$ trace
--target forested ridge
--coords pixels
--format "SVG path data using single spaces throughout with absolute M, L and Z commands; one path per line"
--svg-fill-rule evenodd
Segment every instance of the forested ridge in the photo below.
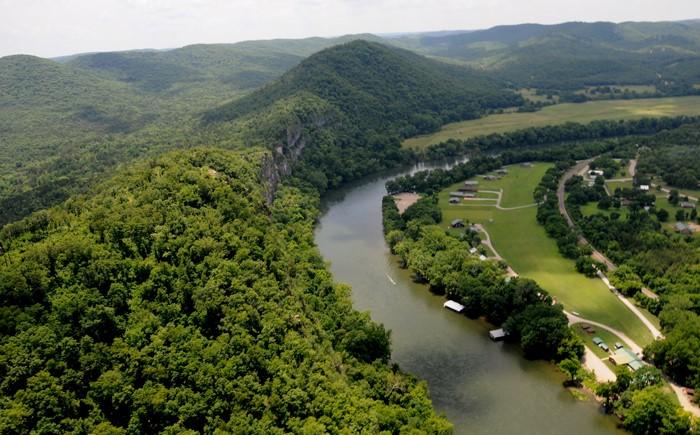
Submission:
M 600 22 L 568 22 L 554 25 L 525 24 L 498 26 L 483 30 L 442 35 L 430 35 L 402 38 L 399 42 L 422 53 L 458 60 L 485 70 L 520 87 L 531 87 L 552 91 L 572 92 L 588 86 L 613 85 L 653 85 L 660 94 L 670 95 L 695 92 L 692 85 L 700 82 L 700 25 L 696 22 L 628 22 L 622 23 Z
M 340 432 L 400 433 L 413 430 L 435 433 L 449 433 L 450 423 L 434 414 L 424 385 L 387 364 L 390 353 L 389 332 L 352 308 L 346 286 L 335 284 L 314 245 L 312 231 L 318 208 L 318 196 L 292 187 L 281 187 L 270 206 L 264 198 L 261 164 L 266 151 L 244 152 L 199 149 L 152 158 L 120 174 L 96 188 L 93 195 L 75 197 L 60 206 L 37 213 L 2 228 L 0 264 L 0 381 L 0 433 L 152 433 L 156 432 L 305 433 Z
M 103 174 L 121 164 L 174 149 L 201 146 L 239 148 L 255 144 L 274 149 L 281 147 L 287 161 L 304 161 L 297 171 L 322 191 L 351 179 L 406 162 L 413 156 L 400 148 L 400 139 L 421 132 L 434 130 L 447 121 L 476 117 L 491 109 L 521 104 L 522 98 L 499 83 L 463 67 L 436 62 L 410 52 L 365 41 L 356 41 L 327 49 L 302 61 L 301 56 L 331 44 L 333 40 L 314 40 L 289 43 L 270 41 L 231 47 L 191 47 L 165 52 L 110 53 L 80 56 L 64 64 L 25 56 L 6 57 L 0 63 L 3 78 L 0 87 L 13 91 L 0 94 L 1 127 L 6 134 L 0 148 L 0 223 L 8 222 L 61 201 L 104 179 Z M 237 85 L 226 85 L 226 72 L 241 74 L 248 64 L 254 71 L 271 68 L 280 74 L 285 53 L 291 53 L 301 63 L 278 80 L 248 96 L 223 105 L 229 98 L 242 96 Z M 261 44 L 257 57 L 250 54 Z
M 432 60 L 408 51 L 358 40 L 301 59 L 329 41 L 305 41 L 284 52 L 272 41 L 236 47 L 187 47 L 169 52 L 113 53 L 80 56 L 60 64 L 23 55 L 0 59 L 0 299 L 0 433 L 136 433 L 173 432 L 320 433 L 324 432 L 449 433 L 451 424 L 433 412 L 425 386 L 389 363 L 391 334 L 351 307 L 348 288 L 334 283 L 312 240 L 321 194 L 348 181 L 423 157 L 437 158 L 481 151 L 504 151 L 498 164 L 532 160 L 565 161 L 615 149 L 621 136 L 635 135 L 634 139 L 697 121 L 689 118 L 571 124 L 441 144 L 420 155 L 400 148 L 401 138 L 434 130 L 447 122 L 467 119 L 525 103 L 507 77 L 488 78 L 485 73 Z M 464 257 L 469 241 L 443 234 L 427 202 L 409 212 L 392 240 L 404 262 L 435 288 L 469 305 L 470 315 L 483 315 L 507 328 L 529 357 L 577 361 L 580 349 L 567 327 L 563 313 L 533 281 L 504 282 L 501 266 Z M 401 178 L 388 185 L 389 191 L 416 190 L 431 193 L 475 169 L 464 164 L 456 169 Z M 696 311 L 694 294 L 684 294 L 666 324 L 685 322 Z M 691 159 L 680 168 L 668 162 L 654 170 L 665 179 L 681 172 L 696 177 Z M 694 381 L 696 359 L 691 348 L 683 376 Z M 692 154 L 691 144 L 681 142 L 660 152 Z M 541 145 L 584 140 L 546 149 Z M 669 362 L 676 353 L 659 351 Z M 297 65 L 277 80 L 271 81 L 291 65 Z M 428 252 L 442 261 L 426 261 Z

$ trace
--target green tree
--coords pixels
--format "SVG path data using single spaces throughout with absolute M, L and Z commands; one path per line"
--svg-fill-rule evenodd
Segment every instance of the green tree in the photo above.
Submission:
M 561 361 L 558 366 L 568 377 L 567 384 L 571 385 L 576 386 L 580 385 L 583 374 L 583 370 L 580 361 L 577 359 L 568 358 Z
M 624 412 L 624 427 L 636 435 L 647 435 L 665 433 L 675 433 L 679 435 L 689 432 L 668 432 L 672 430 L 682 429 L 682 424 L 676 420 L 677 408 L 672 399 L 666 394 L 660 390 L 655 388 L 650 388 L 637 391 L 632 395 L 632 405 Z M 689 428 L 688 424 L 685 428 Z

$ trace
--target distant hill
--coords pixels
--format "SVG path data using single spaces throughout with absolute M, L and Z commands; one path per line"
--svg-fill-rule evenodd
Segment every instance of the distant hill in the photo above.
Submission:
M 127 86 L 104 79 L 92 73 L 33 56 L 18 55 L 0 58 L 0 108 L 27 109 L 49 109 L 75 115 L 76 111 L 83 112 L 89 109 L 108 111 L 108 106 L 118 103 L 140 105 L 140 98 Z M 117 113 L 105 113 L 110 116 Z
M 228 121 L 260 110 L 279 100 L 304 92 L 312 94 L 329 103 L 364 130 L 384 130 L 391 125 L 399 135 L 409 135 L 436 128 L 447 122 L 476 117 L 489 108 L 517 105 L 521 101 L 513 93 L 503 89 L 503 84 L 467 68 L 436 62 L 409 51 L 363 40 L 358 40 L 330 48 L 313 55 L 272 83 L 246 97 L 207 112 L 204 118 L 206 122 Z
M 678 92 L 678 88 L 688 89 L 693 84 L 700 83 L 700 25 L 696 22 L 663 22 L 655 23 L 633 22 L 619 24 L 604 22 L 589 23 L 571 22 L 554 25 L 526 24 L 494 27 L 490 29 L 457 34 L 427 35 L 418 40 L 406 39 L 415 49 L 429 55 L 457 59 L 512 82 L 517 86 L 572 90 L 586 86 L 621 84 L 653 84 L 668 93 Z
M 247 145 L 262 145 L 275 148 L 280 156 L 293 161 L 296 175 L 312 183 L 321 191 L 351 179 L 396 165 L 408 156 L 400 148 L 400 139 L 417 134 L 434 131 L 447 122 L 478 117 L 489 110 L 521 104 L 522 98 L 499 82 L 467 68 L 434 61 L 409 51 L 363 40 L 359 40 L 329 48 L 313 55 L 275 81 L 249 95 L 204 113 L 203 124 L 206 129 L 216 130 L 216 137 L 232 137 L 237 134 Z
M 248 41 L 232 44 L 198 44 L 170 50 L 152 51 L 139 50 L 120 52 L 95 53 L 75 56 L 67 62 L 71 65 L 92 71 L 106 78 L 125 82 L 145 91 L 176 94 L 194 88 L 211 89 L 218 86 L 218 92 L 243 91 L 258 87 L 276 78 L 308 56 L 322 49 L 360 37 L 366 39 L 382 39 L 371 35 L 350 35 L 334 38 L 281 39 L 258 41 Z

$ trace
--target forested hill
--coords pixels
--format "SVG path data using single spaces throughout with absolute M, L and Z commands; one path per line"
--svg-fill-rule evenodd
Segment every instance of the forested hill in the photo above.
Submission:
M 310 57 L 276 81 L 247 96 L 205 113 L 202 126 L 214 136 L 232 138 L 236 137 L 245 144 L 265 146 L 276 150 L 276 156 L 283 158 L 285 166 L 294 165 L 294 175 L 322 192 L 344 182 L 405 162 L 409 155 L 400 145 L 400 139 L 417 133 L 433 131 L 446 122 L 477 117 L 491 109 L 521 104 L 523 99 L 513 91 L 504 89 L 501 84 L 465 68 L 437 62 L 408 51 L 362 40 L 358 40 L 324 50 Z
M 90 130 L 102 133 L 131 130 L 141 125 L 148 109 L 154 107 L 127 85 L 103 79 L 92 73 L 33 56 L 17 55 L 0 58 L 0 129 L 3 133 L 4 142 L 21 139 L 26 141 L 35 137 L 54 137 L 56 124 L 60 121 L 65 132 L 69 134 L 73 130 Z
M 534 87 L 550 89 L 575 89 L 587 86 L 618 84 L 652 84 L 669 93 L 691 90 L 693 84 L 700 83 L 700 25 L 696 22 L 661 22 L 655 23 L 633 22 L 616 24 L 606 22 L 588 23 L 573 22 L 554 25 L 527 24 L 495 27 L 487 30 L 425 37 L 406 41 L 419 51 L 438 56 L 460 59 L 524 87 Z
M 92 71 L 106 78 L 127 83 L 142 91 L 178 97 L 184 93 L 199 98 L 208 97 L 217 88 L 216 95 L 220 97 L 232 96 L 258 87 L 278 77 L 310 55 L 325 48 L 359 38 L 380 40 L 381 38 L 371 35 L 348 35 L 334 38 L 281 39 L 265 41 L 248 41 L 232 44 L 198 44 L 170 50 L 111 52 L 76 55 L 60 60 L 72 66 Z
M 334 283 L 313 242 L 313 226 L 318 210 L 318 196 L 283 186 L 270 206 L 264 199 L 260 166 L 265 152 L 240 152 L 197 149 L 165 155 L 136 165 L 97 187 L 93 196 L 74 197 L 66 203 L 3 227 L 0 237 L 0 434 L 50 433 L 261 433 L 270 434 L 293 433 L 449 433 L 450 424 L 433 413 L 425 385 L 389 366 L 389 334 L 366 315 L 353 311 L 347 287 Z
M 363 40 L 358 40 L 329 48 L 313 55 L 272 83 L 246 97 L 206 113 L 205 122 L 227 121 L 262 109 L 279 100 L 304 92 L 311 93 L 337 108 L 348 120 L 364 130 L 382 131 L 388 129 L 405 136 L 432 130 L 445 123 L 479 116 L 485 109 L 518 105 L 522 99 L 504 88 L 503 84 L 466 68 L 434 61 L 409 51 Z

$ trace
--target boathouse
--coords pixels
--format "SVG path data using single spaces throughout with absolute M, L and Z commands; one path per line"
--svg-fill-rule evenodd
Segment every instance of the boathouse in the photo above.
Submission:
M 451 300 L 447 300 L 443 305 L 443 307 L 449 309 L 458 313 L 461 313 L 465 308 L 463 305 Z
M 489 331 L 489 337 L 494 341 L 499 341 L 504 340 L 507 335 L 506 331 L 502 328 L 498 328 L 500 329 L 496 329 Z

